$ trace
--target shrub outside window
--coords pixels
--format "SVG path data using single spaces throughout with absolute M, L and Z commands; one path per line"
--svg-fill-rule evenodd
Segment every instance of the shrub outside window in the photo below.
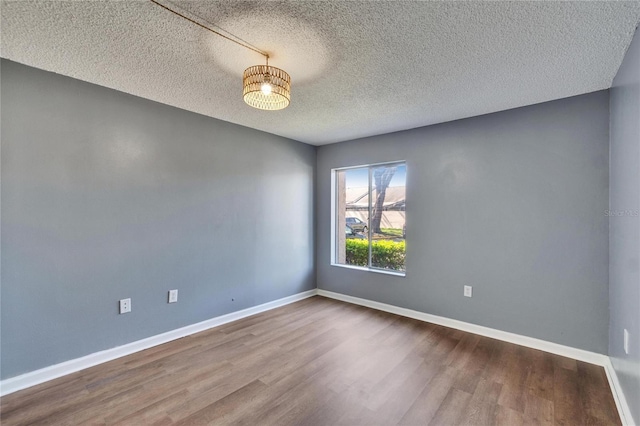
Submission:
M 333 264 L 393 272 L 404 274 L 406 267 L 405 263 L 406 251 L 406 217 L 405 213 L 406 201 L 406 162 L 390 163 L 333 170 L 334 190 L 334 241 Z

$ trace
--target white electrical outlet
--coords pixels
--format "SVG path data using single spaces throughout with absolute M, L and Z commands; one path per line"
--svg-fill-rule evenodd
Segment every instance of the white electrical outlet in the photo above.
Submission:
M 176 289 L 172 290 L 169 290 L 168 295 L 168 303 L 176 303 L 178 300 L 178 290 Z
M 629 354 L 629 333 L 627 329 L 624 329 L 623 336 L 624 334 L 624 339 L 623 343 L 624 347 L 624 350 L 627 355 Z
M 125 299 L 121 299 L 119 302 L 120 314 L 131 312 L 131 300 L 132 299 L 129 298 Z
M 467 297 L 472 297 L 472 286 L 465 285 L 464 288 L 464 296 Z

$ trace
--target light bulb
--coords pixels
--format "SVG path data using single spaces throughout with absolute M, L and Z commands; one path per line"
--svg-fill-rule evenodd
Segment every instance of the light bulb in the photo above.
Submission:
M 269 96 L 272 92 L 271 77 L 269 73 L 266 73 L 263 78 L 263 82 L 261 86 L 261 91 L 265 96 Z
M 272 87 L 270 83 L 266 82 L 261 85 L 261 91 L 265 96 L 269 96 L 270 95 L 272 91 Z

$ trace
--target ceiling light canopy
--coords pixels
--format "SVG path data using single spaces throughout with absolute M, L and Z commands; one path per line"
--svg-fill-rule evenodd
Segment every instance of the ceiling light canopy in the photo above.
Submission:
M 245 102 L 252 107 L 264 110 L 278 110 L 286 108 L 290 102 L 290 75 L 283 70 L 269 65 L 267 60 L 267 65 L 256 65 L 248 68 L 244 71 L 243 78 L 243 98 Z
M 268 65 L 269 55 L 264 51 L 248 43 L 227 31 L 223 34 L 205 25 L 178 12 L 155 0 L 149 0 L 153 3 L 180 17 L 236 44 L 263 55 L 266 59 L 266 65 L 257 65 L 249 67 L 244 71 L 243 78 L 243 98 L 246 104 L 258 109 L 265 110 L 278 110 L 286 108 L 290 102 L 291 78 L 284 70 Z

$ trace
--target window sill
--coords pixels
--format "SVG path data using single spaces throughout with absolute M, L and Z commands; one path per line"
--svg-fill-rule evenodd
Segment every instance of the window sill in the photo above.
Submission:
M 359 266 L 347 265 L 343 264 L 331 263 L 331 267 L 332 266 L 348 269 L 356 270 L 366 272 L 372 272 L 382 274 L 395 276 L 400 277 L 405 277 L 407 272 L 401 271 L 394 271 L 375 268 L 363 267 Z

